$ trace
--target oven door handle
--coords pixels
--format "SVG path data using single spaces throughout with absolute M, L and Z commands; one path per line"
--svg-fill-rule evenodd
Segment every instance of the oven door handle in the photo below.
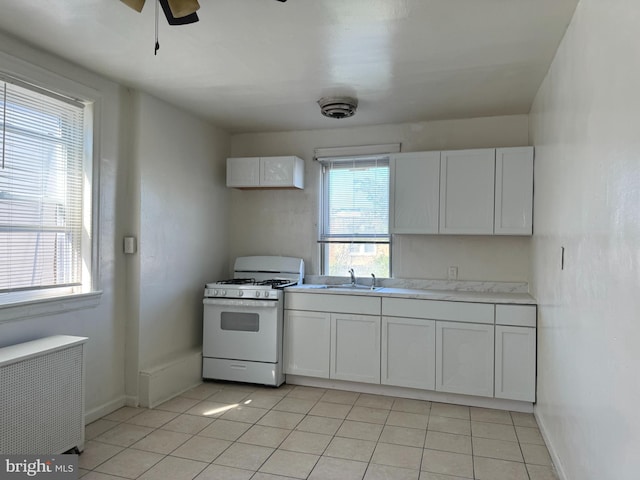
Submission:
M 279 302 L 276 300 L 256 300 L 232 299 L 210 298 L 203 298 L 203 305 L 219 306 L 253 308 L 277 308 Z

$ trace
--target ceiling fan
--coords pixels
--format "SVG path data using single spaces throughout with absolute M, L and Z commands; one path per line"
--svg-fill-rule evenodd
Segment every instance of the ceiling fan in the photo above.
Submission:
M 156 37 L 154 55 L 156 55 L 160 47 L 158 39 L 158 10 L 157 5 L 160 4 L 162 8 L 169 25 L 182 25 L 194 23 L 200 21 L 196 12 L 200 7 L 198 0 L 153 0 L 156 2 L 156 15 L 155 19 Z M 140 13 L 145 5 L 145 0 L 120 0 L 125 4 Z M 280 2 L 285 2 L 288 0 L 276 0 Z
M 200 21 L 196 12 L 200 7 L 200 6 L 197 0 L 158 0 L 170 25 L 181 25 L 193 23 Z M 141 12 L 146 0 L 120 0 L 124 3 L 136 11 Z M 285 2 L 288 0 L 276 0 L 280 2 Z

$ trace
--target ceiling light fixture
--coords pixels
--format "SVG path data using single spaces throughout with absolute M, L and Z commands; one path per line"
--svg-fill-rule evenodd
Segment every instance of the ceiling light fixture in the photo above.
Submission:
M 347 118 L 353 116 L 356 112 L 358 104 L 357 99 L 350 97 L 323 97 L 317 101 L 322 113 L 326 117 L 338 119 Z

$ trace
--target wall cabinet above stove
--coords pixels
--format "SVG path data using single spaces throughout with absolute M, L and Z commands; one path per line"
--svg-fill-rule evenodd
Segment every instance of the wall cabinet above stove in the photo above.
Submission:
M 239 157 L 227 158 L 227 186 L 242 189 L 283 188 L 291 188 L 304 189 L 304 162 L 301 158 L 294 156 L 278 156 L 276 157 Z

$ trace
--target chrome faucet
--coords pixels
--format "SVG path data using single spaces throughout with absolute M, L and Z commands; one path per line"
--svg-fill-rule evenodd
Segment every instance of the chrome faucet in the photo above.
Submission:
M 374 274 L 375 273 L 371 273 L 372 280 L 371 289 L 371 290 L 375 290 L 376 286 L 376 278 Z
M 354 287 L 356 286 L 356 279 L 355 275 L 354 270 L 352 267 L 348 272 L 349 272 L 351 279 L 351 286 Z

